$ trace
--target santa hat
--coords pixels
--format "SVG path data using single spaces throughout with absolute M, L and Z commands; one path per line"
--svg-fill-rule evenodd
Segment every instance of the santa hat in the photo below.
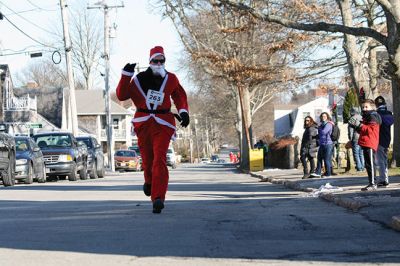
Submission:
M 156 46 L 150 50 L 150 56 L 149 61 L 150 61 L 157 56 L 162 55 L 165 59 L 164 51 L 162 46 Z

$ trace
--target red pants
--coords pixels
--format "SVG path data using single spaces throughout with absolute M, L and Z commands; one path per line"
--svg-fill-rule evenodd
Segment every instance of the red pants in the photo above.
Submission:
M 151 200 L 153 201 L 158 198 L 164 201 L 168 185 L 169 175 L 166 161 L 167 153 L 171 138 L 174 132 L 174 130 L 166 126 L 158 124 L 153 118 L 151 118 L 143 124 L 137 129 L 135 129 L 138 139 L 138 144 L 142 159 L 142 163 L 144 171 L 144 175 L 145 183 L 151 184 Z

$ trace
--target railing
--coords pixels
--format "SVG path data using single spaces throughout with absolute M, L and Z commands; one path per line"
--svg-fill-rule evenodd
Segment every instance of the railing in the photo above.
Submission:
M 35 95 L 35 98 L 30 98 L 29 95 L 25 95 L 27 96 L 19 97 L 13 97 L 8 101 L 7 102 L 6 110 L 26 111 L 33 110 L 37 110 L 37 99 Z
M 113 133 L 113 138 L 116 139 L 121 139 L 125 140 L 126 138 L 126 131 L 124 130 L 114 130 L 112 131 Z M 105 138 L 107 137 L 106 132 L 105 128 L 104 130 L 103 128 L 101 131 L 101 138 Z

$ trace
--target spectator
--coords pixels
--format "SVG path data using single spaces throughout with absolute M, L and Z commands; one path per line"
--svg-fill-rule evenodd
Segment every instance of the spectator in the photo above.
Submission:
M 268 146 L 263 140 L 259 140 L 254 146 L 254 148 L 258 149 L 262 149 L 263 151 L 263 164 L 265 168 L 267 165 L 267 158 Z
M 315 158 L 317 154 L 318 150 L 317 140 L 318 130 L 318 125 L 310 116 L 306 116 L 304 120 L 304 132 L 302 138 L 301 144 L 300 157 L 303 167 L 303 179 L 310 177 L 310 174 L 313 174 L 315 170 Z M 310 171 L 308 171 L 308 164 L 307 159 L 310 164 Z
M 351 144 L 353 156 L 356 167 L 357 172 L 361 172 L 364 171 L 364 158 L 363 154 L 362 149 L 358 144 L 359 134 L 354 128 L 354 127 L 349 124 L 348 125 L 348 137 Z M 350 111 L 351 117 L 355 119 L 356 121 L 360 122 L 362 121 L 362 117 L 360 114 L 359 108 L 357 107 L 352 107 Z
M 326 178 L 331 176 L 332 164 L 333 140 L 332 142 L 331 136 L 334 124 L 331 120 L 331 118 L 327 112 L 323 112 L 320 116 L 320 124 L 318 128 L 318 141 L 319 147 L 317 155 L 317 166 L 316 173 L 312 173 L 310 177 L 321 177 L 322 164 L 324 163 L 325 169 L 325 173 L 323 174 Z
M 366 99 L 362 104 L 362 119 L 361 123 L 354 118 L 350 118 L 348 123 L 356 129 L 360 134 L 359 138 L 358 143 L 362 148 L 365 161 L 365 167 L 368 174 L 369 184 L 365 187 L 360 190 L 364 191 L 371 191 L 376 190 L 377 186 L 375 182 L 375 171 L 374 160 L 375 154 L 378 148 L 379 142 L 379 134 L 381 119 L 379 115 L 375 110 L 375 104 L 374 100 L 370 99 Z
M 385 187 L 389 185 L 388 172 L 388 150 L 391 140 L 391 127 L 394 122 L 394 118 L 392 112 L 388 111 L 387 108 L 385 99 L 381 96 L 378 96 L 375 100 L 375 104 L 377 108 L 377 113 L 380 115 L 382 123 L 380 126 L 379 135 L 379 143 L 377 153 L 377 164 L 379 168 L 379 175 L 377 178 L 377 187 L 383 186 Z

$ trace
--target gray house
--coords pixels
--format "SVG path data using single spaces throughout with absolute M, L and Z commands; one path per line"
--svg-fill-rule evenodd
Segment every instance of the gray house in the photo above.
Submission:
M 106 133 L 106 123 L 105 102 L 103 98 L 103 90 L 76 90 L 76 97 L 78 120 L 79 129 L 84 133 L 88 133 L 93 135 L 102 143 L 104 152 L 106 149 L 107 136 Z M 113 101 L 111 101 L 111 114 L 113 129 L 113 136 L 114 146 L 116 150 L 120 148 L 124 145 L 131 145 L 133 137 L 131 133 L 132 131 L 131 124 L 132 114 L 127 110 Z

